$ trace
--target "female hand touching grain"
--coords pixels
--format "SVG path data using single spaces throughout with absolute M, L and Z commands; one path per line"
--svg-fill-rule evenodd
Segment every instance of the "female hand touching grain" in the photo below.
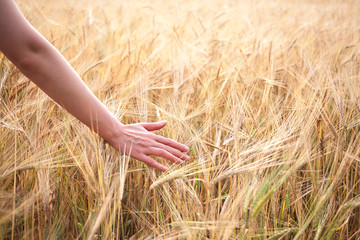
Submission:
M 155 134 L 151 132 L 163 128 L 167 124 L 166 120 L 161 122 L 153 123 L 142 123 L 126 125 L 119 129 L 119 132 L 113 132 L 115 133 L 110 139 L 106 140 L 110 145 L 124 153 L 145 163 L 155 168 L 163 171 L 167 170 L 167 168 L 148 156 L 151 155 L 158 156 L 179 164 L 188 159 L 190 157 L 184 153 L 190 150 L 188 147 L 173 140 Z
M 0 49 L 5 55 L 10 60 L 18 67 L 20 71 L 39 87 L 55 101 L 83 123 L 96 132 L 112 146 L 116 149 L 149 165 L 164 172 L 167 168 L 148 156 L 151 155 L 161 157 L 176 163 L 181 163 L 189 157 L 184 153 L 189 150 L 188 147 L 173 140 L 162 137 L 150 132 L 163 128 L 167 122 L 151 123 L 144 123 L 124 125 L 119 122 L 95 96 L 65 59 L 41 34 L 37 32 L 23 16 L 13 0 L 0 0 Z

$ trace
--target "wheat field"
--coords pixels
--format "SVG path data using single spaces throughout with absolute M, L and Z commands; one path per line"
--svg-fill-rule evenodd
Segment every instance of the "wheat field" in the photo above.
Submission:
M 163 173 L 119 153 L 55 103 L 25 77 L 0 52 L 0 239 L 360 239 L 360 2 L 355 0 L 344 1 L 226 0 L 173 1 L 157 0 L 121 1 L 99 0 L 21 1 L 16 2 L 25 16 L 66 58 L 94 93 L 123 124 L 129 123 L 167 120 L 169 125 L 158 133 L 188 145 L 190 159 L 183 165 L 174 165 L 162 159 L 157 159 L 170 168 Z

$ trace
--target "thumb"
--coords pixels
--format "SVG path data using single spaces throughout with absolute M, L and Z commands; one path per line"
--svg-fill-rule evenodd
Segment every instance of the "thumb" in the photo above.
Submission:
M 139 124 L 145 128 L 145 129 L 149 131 L 153 131 L 158 130 L 164 127 L 167 123 L 167 121 L 160 121 L 162 122 L 148 123 L 141 123 Z

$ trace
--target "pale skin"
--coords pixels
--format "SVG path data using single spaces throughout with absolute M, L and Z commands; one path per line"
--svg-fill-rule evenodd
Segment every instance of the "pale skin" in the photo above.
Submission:
M 149 156 L 154 156 L 161 157 L 175 163 L 181 164 L 190 157 L 185 153 L 190 150 L 187 146 L 165 137 L 150 132 L 163 128 L 167 123 L 166 121 L 151 123 L 141 123 L 125 125 L 120 123 L 95 96 L 61 54 L 39 33 L 35 30 L 23 16 L 13 0 L 0 0 L 0 51 L 28 78 L 39 87 L 56 102 L 87 126 L 99 134 L 106 142 L 119 151 L 143 162 L 150 166 L 165 172 L 168 168 Z

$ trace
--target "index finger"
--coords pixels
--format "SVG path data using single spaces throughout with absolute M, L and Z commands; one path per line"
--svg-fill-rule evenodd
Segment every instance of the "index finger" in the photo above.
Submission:
M 155 139 L 157 142 L 170 146 L 179 150 L 183 152 L 188 152 L 190 148 L 185 145 L 177 142 L 177 141 L 164 137 L 158 135 L 154 135 L 156 136 Z

